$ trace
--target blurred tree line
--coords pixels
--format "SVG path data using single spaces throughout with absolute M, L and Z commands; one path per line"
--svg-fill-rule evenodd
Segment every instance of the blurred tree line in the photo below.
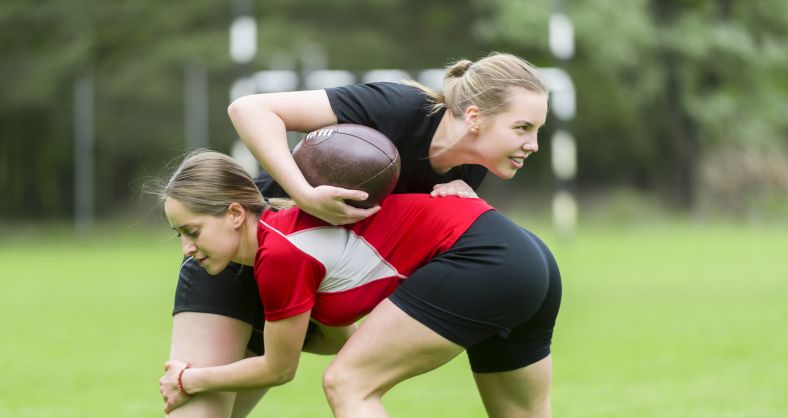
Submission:
M 560 4 L 575 26 L 575 56 L 565 63 L 552 57 L 548 48 L 548 20 L 557 0 L 333 0 L 270 0 L 253 2 L 258 25 L 258 54 L 252 63 L 239 68 L 228 55 L 228 29 L 232 16 L 231 2 L 200 0 L 172 4 L 149 0 L 129 2 L 5 0 L 0 7 L 0 135 L 0 216 L 4 219 L 70 218 L 74 209 L 74 88 L 77 78 L 92 73 L 95 83 L 96 210 L 100 217 L 136 209 L 133 194 L 140 180 L 158 173 L 163 164 L 184 151 L 184 76 L 188 67 L 197 64 L 208 72 L 210 146 L 227 152 L 237 138 L 226 115 L 230 85 L 240 75 L 288 65 L 300 71 L 304 54 L 317 43 L 325 50 L 330 68 L 359 72 L 380 68 L 399 68 L 411 71 L 439 67 L 458 57 L 477 58 L 493 50 L 515 53 L 542 67 L 560 66 L 569 72 L 577 88 L 578 113 L 571 125 L 578 142 L 578 190 L 599 191 L 623 186 L 655 194 L 679 209 L 695 210 L 704 203 L 746 212 L 748 199 L 785 199 L 788 194 L 788 71 L 788 2 L 777 0 L 562 0 Z M 505 185 L 523 190 L 550 190 L 549 126 L 541 140 L 541 158 L 534 158 L 516 180 Z

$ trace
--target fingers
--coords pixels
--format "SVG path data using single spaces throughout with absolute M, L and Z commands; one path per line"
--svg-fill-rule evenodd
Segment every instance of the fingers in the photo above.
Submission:
M 363 201 L 368 198 L 368 194 L 362 191 L 345 189 L 341 188 L 335 188 L 335 200 L 346 200 Z
M 313 189 L 314 192 L 309 198 L 299 202 L 299 207 L 314 216 L 323 220 L 332 225 L 342 225 L 357 222 L 370 216 L 378 211 L 379 207 L 364 209 L 354 207 L 347 204 L 346 201 L 364 201 L 369 197 L 365 191 L 353 190 L 330 186 L 319 186 Z
M 449 183 L 435 185 L 432 192 L 430 193 L 432 197 L 438 197 L 457 196 L 463 198 L 476 198 L 478 196 L 473 189 L 461 180 L 457 180 Z
M 171 369 L 176 368 L 174 369 L 179 369 L 186 365 L 185 364 L 185 363 L 175 360 L 169 360 L 164 363 L 164 367 L 165 373 Z
M 177 386 L 176 380 L 177 371 L 186 365 L 186 364 L 176 360 L 168 360 L 164 365 L 165 374 L 159 379 L 160 393 L 165 404 L 164 412 L 168 414 L 173 410 L 186 401 L 181 395 Z
M 366 209 L 358 208 L 347 204 L 346 200 L 355 201 L 364 201 L 369 198 L 368 193 L 362 191 L 345 189 L 339 188 L 335 188 L 335 198 L 339 206 L 340 213 L 336 220 L 335 226 L 338 225 L 354 223 L 364 219 L 374 214 L 381 209 L 379 205 L 372 208 Z
M 164 412 L 168 414 L 177 408 L 189 399 L 182 396 L 182 395 L 174 390 L 168 389 L 163 386 L 159 389 L 162 395 L 162 399 L 165 404 Z
M 432 197 L 440 197 L 455 196 L 463 198 L 474 198 L 478 197 L 475 192 L 471 192 L 451 190 L 442 189 L 440 190 L 435 190 L 430 193 Z
M 362 220 L 376 213 L 380 210 L 380 206 L 376 206 L 372 208 L 366 209 L 357 208 L 343 203 L 345 208 L 345 212 L 335 218 L 335 222 L 330 222 L 334 225 L 340 225 L 351 224 Z

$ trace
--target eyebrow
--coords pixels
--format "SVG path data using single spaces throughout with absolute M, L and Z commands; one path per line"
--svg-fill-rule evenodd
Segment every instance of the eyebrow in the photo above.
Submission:
M 516 125 L 536 125 L 535 123 L 527 120 L 518 120 L 513 123 Z M 540 127 L 544 125 L 544 123 L 541 124 L 537 126 L 541 126 Z
M 196 226 L 190 223 L 184 223 L 184 224 L 177 226 L 171 226 L 171 229 L 178 231 L 179 230 L 184 230 L 184 228 Z

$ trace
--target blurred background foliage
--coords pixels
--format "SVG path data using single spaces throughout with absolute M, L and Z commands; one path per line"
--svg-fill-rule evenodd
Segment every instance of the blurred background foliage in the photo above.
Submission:
M 359 72 L 381 68 L 398 68 L 410 71 L 440 67 L 460 57 L 477 58 L 493 50 L 515 53 L 542 67 L 560 66 L 569 72 L 577 90 L 577 115 L 570 125 L 578 142 L 579 171 L 575 187 L 583 206 L 628 195 L 643 196 L 643 201 L 689 214 L 721 214 L 759 218 L 788 214 L 788 2 L 777 0 L 563 0 L 560 4 L 575 26 L 575 57 L 565 62 L 552 57 L 548 47 L 548 20 L 556 0 L 365 0 L 255 0 L 253 9 L 258 23 L 258 52 L 253 62 L 240 67 L 228 55 L 228 29 L 233 13 L 230 2 L 203 0 L 175 3 L 146 0 L 130 2 L 5 0 L 0 7 L 0 172 L 0 216 L 1 220 L 70 219 L 74 212 L 74 81 L 86 73 L 95 76 L 96 214 L 101 218 L 140 213 L 139 184 L 184 151 L 184 77 L 189 66 L 200 65 L 208 74 L 210 146 L 228 153 L 237 138 L 226 115 L 230 85 L 238 76 L 262 70 L 284 68 L 302 71 L 304 59 L 318 46 L 326 53 L 329 68 Z M 490 194 L 526 200 L 530 196 L 547 196 L 555 185 L 550 171 L 549 125 L 541 139 L 541 151 L 514 181 L 499 184 L 489 177 Z

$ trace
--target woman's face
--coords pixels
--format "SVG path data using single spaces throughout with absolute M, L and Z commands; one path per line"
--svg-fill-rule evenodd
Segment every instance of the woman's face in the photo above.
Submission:
M 180 201 L 172 198 L 167 198 L 164 205 L 165 213 L 172 228 L 177 232 L 181 242 L 183 254 L 194 258 L 209 274 L 214 275 L 219 273 L 231 262 L 238 252 L 240 244 L 240 236 L 229 211 L 223 215 L 217 216 L 196 214 L 187 209 Z
M 537 133 L 539 128 L 544 125 L 547 115 L 548 103 L 548 94 L 534 92 L 520 87 L 514 87 L 509 98 L 509 106 L 506 111 L 480 119 L 479 132 L 479 150 L 484 166 L 499 178 L 510 179 L 516 174 L 517 170 L 523 167 L 524 161 L 530 154 L 538 151 Z

